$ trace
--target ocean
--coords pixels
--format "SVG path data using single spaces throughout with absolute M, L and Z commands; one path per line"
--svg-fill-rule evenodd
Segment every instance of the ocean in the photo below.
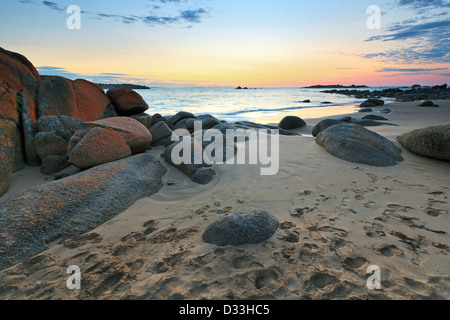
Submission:
M 219 119 L 231 122 L 238 121 L 252 121 L 262 123 L 267 123 L 276 116 L 280 116 L 289 112 L 294 112 L 302 118 L 313 118 L 345 114 L 356 111 L 358 105 L 366 99 L 357 99 L 343 95 L 322 93 L 323 89 L 301 88 L 255 88 L 238 90 L 234 88 L 154 88 L 147 90 L 136 90 L 146 101 L 150 108 L 147 112 L 151 114 L 159 113 L 165 116 L 173 115 L 180 111 L 187 111 L 196 115 L 205 114 L 211 114 Z M 371 87 L 358 90 L 381 90 L 387 87 Z M 304 100 L 310 100 L 310 103 L 303 103 Z M 326 101 L 332 104 L 322 104 Z

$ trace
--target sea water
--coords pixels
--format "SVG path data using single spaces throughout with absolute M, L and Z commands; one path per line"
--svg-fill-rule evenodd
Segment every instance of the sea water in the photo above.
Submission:
M 293 112 L 303 118 L 311 118 L 344 114 L 356 111 L 359 104 L 365 100 L 338 94 L 323 93 L 324 89 L 300 88 L 253 88 L 240 90 L 233 88 L 153 88 L 145 90 L 136 90 L 144 99 L 150 107 L 147 113 L 152 114 L 159 113 L 165 116 L 173 115 L 180 111 L 187 111 L 196 115 L 205 114 L 210 114 L 222 120 L 229 121 L 256 121 Z M 387 87 L 360 88 L 359 90 L 380 90 Z M 301 102 L 310 99 L 309 103 Z M 322 102 L 332 102 L 326 105 Z

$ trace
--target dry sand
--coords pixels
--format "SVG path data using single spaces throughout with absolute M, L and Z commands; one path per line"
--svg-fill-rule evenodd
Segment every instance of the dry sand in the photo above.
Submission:
M 403 149 L 404 161 L 397 166 L 382 168 L 350 163 L 334 157 L 317 145 L 312 137 L 282 136 L 280 140 L 280 170 L 277 176 L 261 176 L 258 165 L 216 166 L 217 178 L 211 185 L 200 186 L 191 182 L 175 169 L 169 168 L 168 178 L 178 180 L 175 185 L 165 185 L 157 195 L 139 201 L 126 211 L 89 233 L 74 239 L 62 239 L 53 243 L 47 251 L 36 257 L 0 272 L 0 299 L 277 299 L 281 300 L 304 299 L 450 299 L 450 275 L 449 225 L 450 163 L 417 156 Z M 206 227 L 226 213 L 243 207 L 258 207 L 270 212 L 281 222 L 276 234 L 262 244 L 236 247 L 220 247 L 202 242 L 202 234 Z M 450 101 L 435 101 L 441 108 L 418 108 L 418 102 L 387 105 L 394 113 L 385 116 L 398 126 L 369 127 L 392 141 L 401 134 L 417 128 L 450 123 Z M 34 171 L 34 175 L 28 173 L 14 176 L 7 197 L 26 185 L 44 183 L 45 179 Z M 66 268 L 71 265 L 79 265 L 82 274 L 81 290 L 68 291 Z M 367 289 L 367 267 L 378 265 L 381 271 L 381 290 Z M 321 119 L 307 119 L 309 131 Z M 352 114 L 360 118 L 366 114 Z M 150 152 L 161 153 L 161 148 Z

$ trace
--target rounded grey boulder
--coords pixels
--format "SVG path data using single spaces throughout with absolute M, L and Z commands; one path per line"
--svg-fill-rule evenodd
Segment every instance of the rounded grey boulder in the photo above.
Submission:
M 278 125 L 278 127 L 279 127 L 286 130 L 290 130 L 300 128 L 306 126 L 306 125 L 305 121 L 298 117 L 294 116 L 285 116 Z
M 269 238 L 274 234 L 278 227 L 278 222 L 273 215 L 261 209 L 251 208 L 245 208 L 235 211 L 234 213 L 228 214 L 208 227 L 202 237 L 205 242 L 214 244 L 218 246 L 228 246 L 226 245 L 238 246 L 248 244 L 256 244 L 261 243 Z
M 403 161 L 401 154 L 401 149 L 389 140 L 376 133 L 365 128 L 359 125 L 351 124 L 338 124 L 330 127 L 320 133 L 316 139 L 316 143 L 323 147 L 329 153 L 341 159 L 351 162 L 376 166 L 391 166 L 396 165 L 399 161 Z

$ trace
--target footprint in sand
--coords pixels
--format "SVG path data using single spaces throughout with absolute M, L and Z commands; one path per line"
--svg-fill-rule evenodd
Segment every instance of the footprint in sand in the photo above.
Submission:
M 100 234 L 96 233 L 88 233 L 76 237 L 71 239 L 64 240 L 64 245 L 68 248 L 72 249 L 80 247 L 87 244 L 93 244 L 101 242 L 103 238 Z
M 376 205 L 376 203 L 372 201 L 370 201 L 364 204 L 365 209 L 366 208 L 374 208 Z
M 115 286 L 121 281 L 125 274 L 122 272 L 115 272 L 108 276 L 107 276 L 105 280 L 104 280 L 93 290 L 92 294 L 94 298 L 101 296 L 109 290 L 113 288 Z
M 317 272 L 311 276 L 310 281 L 314 286 L 320 289 L 322 289 L 329 285 L 339 282 L 338 278 L 325 272 Z
M 305 243 L 300 250 L 299 259 L 304 263 L 311 264 L 315 259 L 317 253 L 320 252 L 320 248 L 316 245 L 314 244 Z
M 272 267 L 265 270 L 262 270 L 257 272 L 257 276 L 255 280 L 255 285 L 256 289 L 260 289 L 277 280 L 278 280 L 279 276 L 277 269 L 274 267 Z
M 353 258 L 351 257 L 347 257 L 346 259 L 345 257 L 344 263 L 343 261 L 344 266 L 349 267 L 352 269 L 359 269 L 368 263 L 367 259 L 366 259 L 363 257 L 357 257 Z
M 403 254 L 403 251 L 398 248 L 397 246 L 393 245 L 386 245 L 376 250 L 384 256 L 389 257 L 391 257 Z

